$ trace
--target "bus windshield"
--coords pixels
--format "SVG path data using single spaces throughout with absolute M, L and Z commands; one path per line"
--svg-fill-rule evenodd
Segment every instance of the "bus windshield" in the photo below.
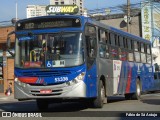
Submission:
M 46 34 L 42 34 L 34 35 L 32 34 L 27 36 L 23 35 L 21 35 L 17 36 L 16 47 L 16 54 L 15 67 L 24 68 L 38 68 L 42 67 L 43 68 L 62 67 L 68 67 L 80 65 L 84 62 L 84 58 L 83 57 L 84 55 L 82 41 L 82 33 L 75 32 L 73 33 L 66 33 L 60 32 L 62 33 Z

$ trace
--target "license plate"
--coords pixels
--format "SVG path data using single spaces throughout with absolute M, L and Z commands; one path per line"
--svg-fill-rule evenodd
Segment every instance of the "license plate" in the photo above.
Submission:
M 39 93 L 43 94 L 47 94 L 52 93 L 52 90 L 50 89 L 44 89 L 39 91 L 41 92 Z

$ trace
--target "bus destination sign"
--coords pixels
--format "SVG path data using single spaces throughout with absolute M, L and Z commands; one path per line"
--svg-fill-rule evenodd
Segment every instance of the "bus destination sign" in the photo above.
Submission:
M 46 8 L 47 15 L 48 13 L 49 15 L 52 14 L 77 14 L 79 11 L 79 9 L 77 5 L 48 5 Z
M 42 18 L 38 19 L 35 19 L 22 22 L 18 22 L 16 26 L 17 30 L 24 30 L 39 29 L 54 28 L 58 28 L 73 27 L 81 27 L 81 23 L 79 18 Z

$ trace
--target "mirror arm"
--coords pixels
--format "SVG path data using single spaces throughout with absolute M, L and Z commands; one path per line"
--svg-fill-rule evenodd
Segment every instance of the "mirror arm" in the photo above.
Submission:
M 10 51 L 8 48 L 7 50 L 9 53 L 10 55 L 11 53 L 12 57 L 15 57 L 15 54 Z
M 13 31 L 9 33 L 8 36 L 14 34 L 16 32 L 14 31 Z
M 10 37 L 9 36 L 16 33 L 14 32 L 16 31 L 14 31 L 10 32 L 7 36 L 7 51 L 14 57 L 16 55 L 9 50 L 10 46 Z

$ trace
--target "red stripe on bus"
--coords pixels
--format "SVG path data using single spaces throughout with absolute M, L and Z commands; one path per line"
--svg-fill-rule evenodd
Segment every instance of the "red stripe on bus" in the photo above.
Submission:
M 39 77 L 19 77 L 18 80 L 24 83 L 36 83 L 36 82 L 38 78 Z
M 127 84 L 126 89 L 126 93 L 129 93 L 130 92 L 131 80 L 131 73 L 132 73 L 130 68 L 128 75 Z

